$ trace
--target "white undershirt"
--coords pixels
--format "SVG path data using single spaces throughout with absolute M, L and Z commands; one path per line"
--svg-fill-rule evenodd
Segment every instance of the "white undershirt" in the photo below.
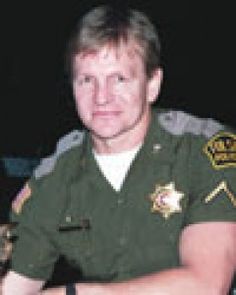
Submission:
M 141 147 L 141 145 L 138 146 L 131 150 L 119 153 L 109 154 L 100 154 L 96 153 L 93 149 L 93 153 L 96 160 L 100 169 L 105 177 L 116 191 L 119 191 L 121 188 L 123 183 L 131 164 L 137 153 Z

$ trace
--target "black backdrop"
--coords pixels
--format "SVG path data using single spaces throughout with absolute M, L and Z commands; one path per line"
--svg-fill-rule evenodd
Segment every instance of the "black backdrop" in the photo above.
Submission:
M 67 82 L 63 68 L 65 45 L 77 17 L 81 15 L 91 7 L 108 1 L 77 0 L 45 1 L 9 1 L 1 9 L 1 46 L 0 65 L 1 89 L 0 126 L 1 134 L 0 151 L 2 155 L 37 156 L 44 156 L 54 148 L 55 141 L 64 133 L 81 125 L 76 117 L 71 90 Z M 234 103 L 234 91 L 233 40 L 235 34 L 232 9 L 225 4 L 197 4 L 191 1 L 169 1 L 165 0 L 137 1 L 119 1 L 120 5 L 127 3 L 131 6 L 145 11 L 158 26 L 162 42 L 162 60 L 164 72 L 164 81 L 162 91 L 158 102 L 161 106 L 181 109 L 202 117 L 212 117 L 235 127 L 236 121 Z

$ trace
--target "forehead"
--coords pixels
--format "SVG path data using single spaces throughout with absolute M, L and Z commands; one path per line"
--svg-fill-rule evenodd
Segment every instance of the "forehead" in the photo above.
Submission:
M 121 43 L 117 45 L 111 44 L 106 44 L 96 49 L 87 50 L 79 53 L 75 56 L 74 63 L 75 68 L 80 71 L 85 69 L 89 67 L 93 67 L 98 69 L 101 67 L 105 67 L 110 68 L 114 67 L 129 68 L 140 68 L 144 69 L 144 65 L 143 58 L 141 51 L 138 45 L 134 42 L 130 42 L 126 43 Z

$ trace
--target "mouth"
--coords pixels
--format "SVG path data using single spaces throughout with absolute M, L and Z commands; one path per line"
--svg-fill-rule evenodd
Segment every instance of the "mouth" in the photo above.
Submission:
M 112 111 L 95 111 L 93 112 L 93 116 L 96 117 L 106 118 L 115 117 L 119 115 L 121 113 L 118 111 L 114 111 L 110 110 Z

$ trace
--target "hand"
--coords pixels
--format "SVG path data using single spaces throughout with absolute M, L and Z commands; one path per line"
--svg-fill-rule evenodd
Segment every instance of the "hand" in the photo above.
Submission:
M 2 277 L 0 280 L 0 295 L 2 295 Z
M 0 295 L 2 295 L 2 287 L 4 278 L 8 270 L 9 262 L 11 255 L 12 251 L 12 247 L 13 243 L 12 240 L 12 236 L 11 231 L 14 226 L 14 224 L 8 223 L 6 224 L 0 224 Z
M 0 224 L 0 277 L 4 276 L 8 269 L 8 263 L 10 259 L 12 251 L 13 244 L 13 240 L 12 229 L 14 226 L 14 224 L 8 223 L 6 224 Z

